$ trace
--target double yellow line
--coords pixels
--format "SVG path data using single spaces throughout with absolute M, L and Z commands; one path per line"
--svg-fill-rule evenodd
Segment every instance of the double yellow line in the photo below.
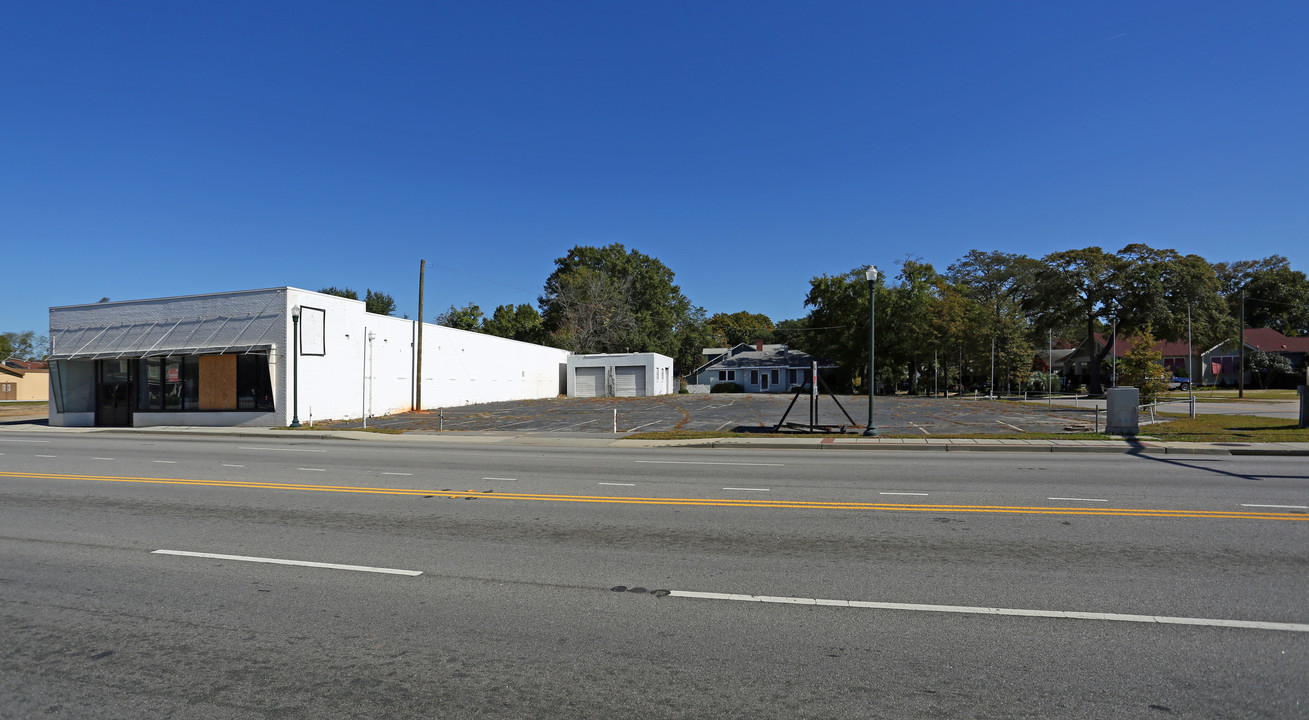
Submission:
M 987 513 L 1072 516 L 1100 516 L 1309 521 L 1309 514 L 1287 512 L 1176 510 L 1125 508 L 1075 508 L 986 505 L 961 505 L 761 500 L 692 498 L 624 497 L 527 493 L 434 491 L 430 490 L 236 481 L 40 473 L 0 471 L 0 477 L 26 478 L 232 488 L 433 497 L 559 502 L 625 504 L 636 505 L 725 507 L 778 509 L 914 511 L 918 512 Z

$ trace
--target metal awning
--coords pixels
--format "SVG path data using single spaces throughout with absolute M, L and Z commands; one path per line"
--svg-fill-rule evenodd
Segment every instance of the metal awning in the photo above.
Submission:
M 255 313 L 255 314 L 194 317 L 146 322 L 115 323 L 75 327 L 51 328 L 51 360 L 140 358 L 180 355 L 245 353 L 268 351 L 275 346 L 276 332 L 281 317 L 280 313 Z

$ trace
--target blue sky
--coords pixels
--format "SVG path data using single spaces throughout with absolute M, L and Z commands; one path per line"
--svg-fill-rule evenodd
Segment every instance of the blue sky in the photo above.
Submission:
M 358 2 L 7 2 L 0 4 L 0 232 L 8 262 L 0 330 L 46 329 L 48 306 L 277 286 L 374 288 L 394 295 L 401 313 L 416 317 L 418 259 L 427 258 L 427 319 L 451 305 L 533 303 L 555 260 L 573 246 L 622 243 L 667 263 L 691 301 L 713 312 L 758 311 L 778 320 L 803 316 L 809 278 L 873 262 L 889 270 L 910 254 L 943 268 L 971 249 L 1043 254 L 1093 244 L 1114 251 L 1133 241 L 1198 253 L 1213 261 L 1287 255 L 1298 270 L 1309 268 L 1309 3 L 1300 2 L 686 2 Z

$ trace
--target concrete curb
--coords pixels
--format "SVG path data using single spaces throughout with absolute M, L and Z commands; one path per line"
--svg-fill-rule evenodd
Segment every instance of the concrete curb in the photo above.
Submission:
M 1267 444 L 1233 446 L 1202 443 L 1139 441 L 1014 440 L 999 438 L 993 440 L 933 438 L 929 440 L 894 438 L 879 439 L 823 436 L 787 438 L 726 438 L 651 440 L 628 440 L 618 436 L 606 435 L 561 437 L 547 434 L 498 434 L 478 432 L 389 434 L 354 430 L 289 430 L 278 428 L 159 427 L 153 428 L 57 428 L 40 425 L 11 425 L 0 427 L 0 433 L 21 431 L 48 434 L 72 434 L 101 433 L 206 437 L 323 440 L 329 439 L 439 445 L 510 445 L 528 447 L 591 448 L 611 447 L 646 448 L 672 447 L 749 450 L 806 450 L 1005 453 L 1052 453 L 1243 456 L 1309 456 L 1309 443 Z

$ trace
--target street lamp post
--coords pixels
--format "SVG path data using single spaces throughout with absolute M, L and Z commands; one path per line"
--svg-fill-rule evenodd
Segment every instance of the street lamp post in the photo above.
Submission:
M 300 307 L 297 305 L 292 308 L 291 315 L 293 323 L 293 418 L 289 427 L 294 428 L 300 428 L 301 424 L 298 418 L 298 353 L 299 324 L 301 316 Z
M 870 343 L 869 382 L 869 393 L 868 418 L 864 436 L 873 437 L 879 436 L 874 423 L 875 371 L 875 283 L 878 273 L 876 266 L 869 265 L 866 271 L 866 278 L 868 283 L 869 297 Z

